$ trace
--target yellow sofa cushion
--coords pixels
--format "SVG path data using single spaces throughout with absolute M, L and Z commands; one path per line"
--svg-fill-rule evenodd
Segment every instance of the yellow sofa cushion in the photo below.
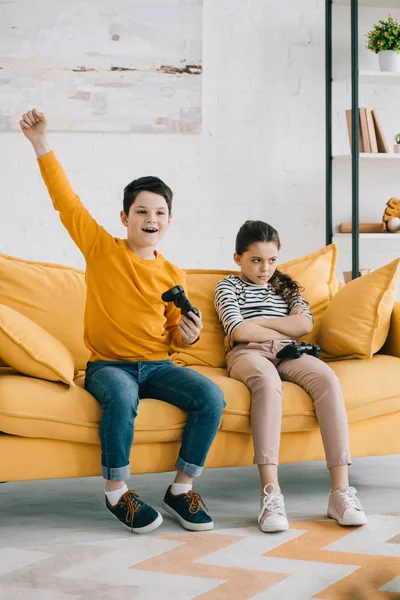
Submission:
M 61 384 L 23 376 L 10 369 L 1 368 L 0 373 L 0 431 L 17 436 L 43 438 L 93 444 L 99 444 L 99 426 L 101 415 L 101 407 L 94 397 L 83 389 L 83 372 L 75 378 L 76 388 L 69 388 Z M 392 376 L 399 371 L 400 358 L 376 354 L 371 360 L 359 361 L 352 360 L 330 363 L 331 367 L 340 379 L 350 424 L 379 416 L 398 412 L 400 404 L 400 379 Z M 135 443 L 180 442 L 187 419 L 187 413 L 167 403 L 152 399 L 142 399 L 139 404 L 138 416 L 135 422 Z M 250 434 L 250 393 L 245 385 L 228 377 L 225 369 L 195 366 L 190 368 L 208 377 L 224 390 L 226 405 L 220 425 L 221 431 Z M 289 434 L 318 430 L 318 424 L 311 397 L 300 387 L 288 382 L 284 382 L 282 433 Z
M 309 304 L 314 320 L 314 327 L 310 334 L 303 336 L 299 341 L 315 342 L 317 338 L 323 316 L 327 308 L 338 289 L 338 283 L 335 274 L 337 255 L 337 245 L 331 244 L 313 253 L 293 260 L 279 266 L 279 270 L 288 274 L 304 288 L 303 295 Z
M 328 363 L 338 376 L 340 381 L 350 424 L 351 423 L 399 411 L 400 401 L 400 378 L 392 376 L 399 371 L 400 362 L 399 358 L 390 356 L 376 355 L 371 360 L 359 361 L 351 360 Z M 192 366 L 191 369 L 201 373 L 216 383 L 224 392 L 227 405 L 223 413 L 221 424 L 221 431 L 251 433 L 250 420 L 250 411 L 251 401 L 249 389 L 242 383 L 228 377 L 225 369 L 218 369 L 207 367 Z M 289 433 L 311 431 L 319 427 L 311 397 L 301 387 L 289 382 L 283 382 L 283 408 L 281 433 Z
M 395 300 L 398 276 L 399 258 L 389 264 L 350 282 L 337 293 L 328 307 L 322 320 L 320 331 L 318 337 L 318 344 L 322 347 L 324 359 L 348 359 L 353 358 L 368 359 L 382 348 L 388 335 L 391 316 Z
M 187 276 L 188 292 L 191 303 L 201 310 L 204 328 L 201 333 L 199 342 L 193 346 L 182 349 L 176 346 L 172 347 L 173 353 L 171 358 L 174 363 L 185 366 L 190 365 L 209 366 L 221 368 L 225 366 L 224 333 L 216 312 L 214 308 L 214 291 L 216 283 L 234 271 L 196 270 L 187 270 Z M 336 245 L 333 244 L 313 253 L 283 264 L 278 268 L 284 272 L 289 274 L 305 288 L 304 296 L 310 304 L 311 311 L 314 317 L 314 327 L 312 332 L 303 338 L 309 341 L 315 341 L 322 317 L 329 303 L 337 290 L 337 281 L 335 275 L 335 271 L 337 252 Z
M 393 375 L 400 370 L 400 360 L 396 357 L 377 354 L 370 359 L 362 360 L 351 359 L 347 360 L 330 362 L 329 365 L 337 375 L 340 381 L 347 410 L 349 423 L 352 423 L 400 411 L 400 378 Z
M 173 353 L 171 359 L 175 364 L 183 366 L 192 365 L 198 365 L 218 367 L 225 367 L 224 332 L 214 307 L 214 292 L 216 284 L 222 279 L 231 273 L 230 271 L 215 271 L 187 270 L 187 275 L 188 295 L 191 303 L 201 311 L 202 315 L 203 329 L 200 334 L 200 339 L 195 345 L 186 347 L 184 350 L 173 344 L 171 349 Z
M 400 301 L 396 301 L 392 312 L 390 326 L 388 336 L 384 345 L 380 352 L 384 354 L 392 355 L 400 358 Z
M 0 254 L 0 303 L 10 306 L 36 323 L 51 334 L 66 346 L 71 353 L 78 368 L 84 368 L 89 357 L 89 352 L 84 345 L 83 336 L 84 311 L 86 295 L 85 275 L 82 271 L 64 266 L 24 260 Z
M 24 374 L 51 381 L 60 381 L 74 387 L 74 381 L 75 367 L 73 357 L 67 348 L 57 339 L 37 324 L 8 306 L 0 304 L 0 358 L 7 364 Z
M 10 369 L 1 368 L 0 373 L 0 431 L 17 436 L 43 438 L 93 444 L 100 444 L 99 427 L 102 411 L 101 407 L 94 397 L 84 389 L 84 373 L 80 372 L 75 379 L 76 387 L 68 388 L 61 384 L 23 376 Z M 182 437 L 182 433 L 187 420 L 187 414 L 182 410 L 165 402 L 152 399 L 142 399 L 139 404 L 138 415 L 135 421 L 135 442 L 142 443 L 179 441 Z

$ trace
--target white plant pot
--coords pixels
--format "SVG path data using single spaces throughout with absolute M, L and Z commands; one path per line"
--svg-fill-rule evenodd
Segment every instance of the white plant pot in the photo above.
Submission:
M 380 69 L 381 71 L 400 72 L 400 54 L 392 50 L 387 50 L 383 51 L 378 52 Z

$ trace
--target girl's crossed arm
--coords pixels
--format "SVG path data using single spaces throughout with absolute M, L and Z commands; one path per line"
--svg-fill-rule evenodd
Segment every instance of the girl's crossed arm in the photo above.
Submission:
M 226 279 L 219 282 L 216 287 L 215 294 L 215 307 L 225 332 L 231 341 L 240 342 L 263 342 L 275 339 L 287 339 L 287 334 L 268 327 L 267 323 L 263 325 L 252 320 L 245 320 L 241 314 L 236 293 L 234 288 Z
M 236 327 L 231 334 L 231 339 L 236 342 L 265 342 L 271 340 L 281 340 L 289 338 L 287 333 L 267 326 L 267 322 L 265 325 L 258 324 L 255 320 L 247 320 Z M 280 319 L 272 319 L 275 321 L 280 321 Z M 265 321 L 269 321 L 271 319 L 265 319 Z
M 256 323 L 264 328 L 273 330 L 277 332 L 282 333 L 293 338 L 298 338 L 311 332 L 313 328 L 313 319 L 305 302 L 301 297 L 301 300 L 294 303 L 291 308 L 288 316 L 284 317 L 266 318 L 255 320 Z

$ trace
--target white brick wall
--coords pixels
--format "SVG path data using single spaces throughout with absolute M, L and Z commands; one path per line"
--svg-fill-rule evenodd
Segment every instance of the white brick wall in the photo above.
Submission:
M 125 232 L 119 221 L 123 187 L 134 178 L 148 174 L 158 175 L 171 186 L 175 194 L 173 223 L 160 249 L 172 261 L 186 268 L 231 268 L 234 240 L 238 227 L 248 218 L 265 219 L 279 230 L 283 246 L 281 257 L 283 261 L 318 249 L 325 244 L 324 34 L 324 3 L 319 0 L 217 0 L 204 0 L 203 133 L 198 135 L 52 134 L 52 145 L 82 200 L 98 220 L 115 235 L 123 236 Z M 61 225 L 40 179 L 32 150 L 22 134 L 8 133 L 0 136 L 2 199 L 2 215 L 0 225 L 0 251 L 22 257 L 84 267 L 83 260 Z M 343 219 L 349 217 L 350 205 L 341 209 Z M 341 181 L 346 189 L 347 174 L 343 173 Z M 343 131 L 342 143 L 347 142 Z

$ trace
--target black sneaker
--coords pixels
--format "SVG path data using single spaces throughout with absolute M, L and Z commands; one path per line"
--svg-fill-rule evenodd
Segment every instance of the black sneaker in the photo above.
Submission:
M 133 532 L 138 534 L 151 532 L 160 526 L 163 521 L 161 514 L 151 507 L 140 500 L 137 493 L 132 490 L 127 490 L 121 497 L 117 504 L 112 506 L 106 496 L 106 507 L 111 514 L 119 520 L 122 524 Z
M 175 495 L 171 494 L 171 485 L 166 492 L 162 506 L 166 511 L 177 519 L 185 529 L 192 531 L 204 531 L 213 529 L 213 522 L 210 516 L 202 509 L 201 504 L 206 508 L 204 503 L 200 495 L 192 490 L 186 493 Z

